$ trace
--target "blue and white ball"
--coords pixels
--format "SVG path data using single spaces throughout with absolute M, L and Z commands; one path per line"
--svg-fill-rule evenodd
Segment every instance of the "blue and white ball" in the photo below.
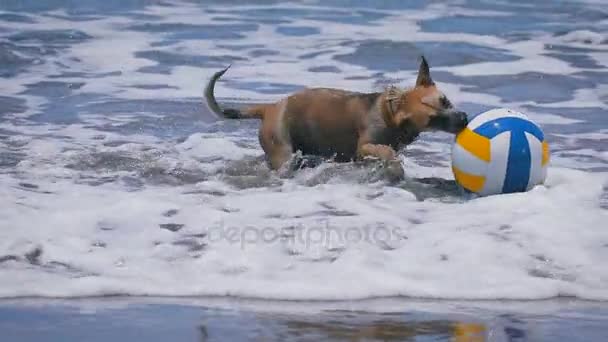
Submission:
M 452 168 L 456 181 L 466 190 L 482 195 L 487 195 L 528 191 L 535 186 L 543 183 L 546 177 L 549 158 L 549 149 L 543 131 L 525 115 L 519 112 L 508 109 L 501 108 L 491 110 L 480 114 L 471 120 L 466 128 L 457 135 L 452 151 Z

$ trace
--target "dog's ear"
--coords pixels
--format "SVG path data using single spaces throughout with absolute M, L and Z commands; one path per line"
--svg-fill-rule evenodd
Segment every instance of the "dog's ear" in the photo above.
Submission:
M 434 85 L 434 83 L 431 77 L 430 72 L 429 66 L 424 56 L 422 56 L 417 78 L 416 85 L 417 86 L 421 86 L 426 87 Z

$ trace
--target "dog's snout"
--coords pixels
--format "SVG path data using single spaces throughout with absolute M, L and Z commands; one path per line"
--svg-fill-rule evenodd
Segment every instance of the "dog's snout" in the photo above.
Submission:
M 460 130 L 464 129 L 468 124 L 468 117 L 466 113 L 464 112 L 459 112 L 461 111 L 454 113 L 455 119 L 456 122 L 458 127 L 460 127 Z
M 459 133 L 461 131 L 468 125 L 468 118 L 466 113 L 461 111 L 446 111 L 434 117 L 429 123 L 431 128 L 440 130 L 455 134 Z

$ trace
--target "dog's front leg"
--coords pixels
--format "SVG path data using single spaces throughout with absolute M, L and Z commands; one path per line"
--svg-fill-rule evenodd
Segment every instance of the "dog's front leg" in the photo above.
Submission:
M 396 159 L 396 153 L 392 147 L 386 145 L 366 143 L 362 145 L 358 148 L 358 157 L 360 158 L 373 157 L 378 158 L 384 161 L 391 161 Z
M 362 145 L 358 148 L 358 157 L 362 159 L 369 157 L 377 158 L 385 162 L 386 166 L 387 176 L 393 181 L 401 181 L 404 177 L 404 171 L 400 161 L 396 158 L 396 154 L 395 150 L 391 147 L 386 145 L 376 144 L 367 143 Z

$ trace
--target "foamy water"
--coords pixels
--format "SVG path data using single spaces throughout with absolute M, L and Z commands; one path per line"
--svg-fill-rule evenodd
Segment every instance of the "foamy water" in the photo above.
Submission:
M 398 296 L 461 299 L 535 299 L 569 296 L 593 300 L 608 300 L 608 228 L 608 115 L 608 11 L 597 2 L 536 5 L 533 11 L 523 3 L 490 5 L 461 3 L 376 6 L 363 0 L 345 6 L 341 1 L 227 6 L 218 1 L 210 4 L 139 5 L 83 4 L 78 7 L 0 4 L 0 293 L 0 297 L 65 297 L 109 295 L 224 296 L 306 300 L 343 299 Z M 519 109 L 542 125 L 550 141 L 552 160 L 547 183 L 527 193 L 469 199 L 456 187 L 448 165 L 452 136 L 430 132 L 400 153 L 408 178 L 395 184 L 379 164 L 326 164 L 280 176 L 267 169 L 257 139 L 257 121 L 219 121 L 202 106 L 201 91 L 209 75 L 231 62 L 233 66 L 216 89 L 223 102 L 251 103 L 277 99 L 304 86 L 324 86 L 376 92 L 389 84 L 412 85 L 419 54 L 428 56 L 436 82 L 455 104 L 472 114 L 497 106 Z

